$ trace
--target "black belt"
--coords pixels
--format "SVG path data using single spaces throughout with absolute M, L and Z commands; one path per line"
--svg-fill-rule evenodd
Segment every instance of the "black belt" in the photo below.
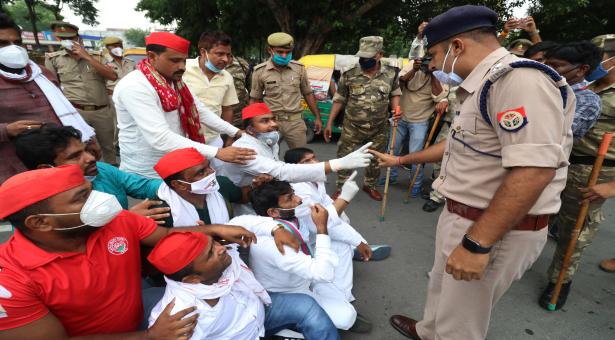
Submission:
M 583 156 L 571 155 L 569 161 L 572 164 L 593 165 L 594 165 L 595 161 L 595 157 L 591 156 Z M 604 166 L 611 167 L 615 167 L 615 160 L 605 159 L 604 158 L 603 165 Z

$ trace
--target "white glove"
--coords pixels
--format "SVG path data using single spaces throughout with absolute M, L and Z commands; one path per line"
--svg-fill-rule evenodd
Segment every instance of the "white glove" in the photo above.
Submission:
M 370 163 L 370 161 L 374 156 L 366 150 L 374 143 L 368 142 L 360 148 L 353 152 L 341 158 L 330 160 L 329 163 L 332 171 L 336 172 L 340 170 L 347 170 L 367 167 Z
M 351 175 L 344 183 L 341 189 L 341 192 L 338 198 L 350 203 L 354 197 L 355 197 L 359 190 L 359 188 L 355 180 L 354 180 L 357 174 L 357 173 L 356 169 Z

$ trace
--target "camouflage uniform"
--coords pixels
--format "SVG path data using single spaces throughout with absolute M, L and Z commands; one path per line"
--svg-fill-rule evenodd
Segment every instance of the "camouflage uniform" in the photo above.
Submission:
M 456 91 L 459 87 L 452 87 L 449 91 L 448 97 L 447 97 L 449 105 L 446 113 L 443 118 L 444 123 L 442 125 L 441 129 L 438 134 L 434 143 L 436 144 L 447 138 L 450 128 L 453 119 L 456 113 L 459 109 L 458 104 L 456 97 Z M 445 199 L 443 195 L 436 190 L 434 188 L 430 193 L 430 200 L 440 203 L 444 202 Z M 433 164 L 432 178 L 436 178 L 440 172 L 441 162 L 438 162 Z
M 389 126 L 388 121 L 389 101 L 392 96 L 401 96 L 397 68 L 381 64 L 376 74 L 371 78 L 364 73 L 359 65 L 345 72 L 342 76 L 336 94 L 332 100 L 346 104 L 342 133 L 337 154 L 341 158 L 367 142 L 374 142 L 370 148 L 383 152 L 387 145 Z M 366 169 L 364 185 L 370 188 L 375 188 L 380 171 L 375 158 Z M 337 186 L 339 189 L 349 176 L 351 171 L 338 171 Z
M 246 60 L 242 58 L 234 56 L 233 59 L 233 63 L 225 68 L 233 77 L 235 88 L 239 102 L 233 109 L 233 125 L 239 128 L 242 128 L 241 112 L 243 108 L 249 104 L 249 90 L 250 86 L 248 83 L 248 75 L 250 68 L 250 66 Z
M 572 152 L 571 161 L 568 171 L 566 186 L 561 196 L 562 204 L 558 217 L 559 221 L 559 240 L 548 273 L 549 280 L 554 284 L 557 280 L 571 235 L 575 225 L 577 216 L 580 209 L 581 194 L 578 188 L 587 186 L 587 182 L 593 165 L 587 164 L 576 164 L 578 157 L 585 157 L 588 161 L 583 163 L 592 163 L 600 144 L 603 133 L 615 131 L 615 84 L 611 84 L 609 87 L 597 93 L 602 100 L 601 114 L 593 128 L 581 139 L 575 140 Z M 604 200 L 591 202 L 584 226 L 580 234 L 568 269 L 564 279 L 565 283 L 571 280 L 578 268 L 583 250 L 590 245 L 598 229 L 599 225 L 604 219 L 602 208 Z M 604 165 L 598 179 L 598 184 L 615 180 L 615 166 Z M 604 162 L 615 162 L 615 143 L 611 143 Z

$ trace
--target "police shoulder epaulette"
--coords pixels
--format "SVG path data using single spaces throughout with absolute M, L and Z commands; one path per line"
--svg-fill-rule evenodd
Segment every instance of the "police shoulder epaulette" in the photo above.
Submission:
M 63 49 L 58 51 L 45 53 L 45 57 L 49 58 L 53 58 L 62 55 L 67 54 L 65 50 L 64 51 Z
M 263 67 L 268 63 L 266 62 L 262 62 L 264 63 L 261 63 L 255 66 L 254 69 L 255 70 L 259 69 Z
M 290 63 L 303 67 L 304 67 L 304 64 L 300 62 L 295 60 L 291 60 Z

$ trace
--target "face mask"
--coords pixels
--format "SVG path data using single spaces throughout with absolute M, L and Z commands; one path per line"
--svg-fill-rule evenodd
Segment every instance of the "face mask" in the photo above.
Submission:
M 207 51 L 206 54 L 207 60 L 205 64 L 206 68 L 210 70 L 211 72 L 216 73 L 216 74 L 221 72 L 223 70 L 218 68 L 209 60 L 209 57 Z
M 72 49 L 74 42 L 71 40 L 61 40 L 60 43 L 62 47 L 68 50 L 72 50 Z
M 21 69 L 25 68 L 29 61 L 28 53 L 26 49 L 20 46 L 14 45 L 10 45 L 5 47 L 0 48 L 0 64 L 1 64 L 8 68 L 15 69 Z
M 283 57 L 275 53 L 274 54 L 272 60 L 275 64 L 286 66 L 292 59 L 292 52 L 287 54 L 286 58 Z
M 96 178 L 98 176 L 84 176 L 87 181 L 89 182 L 93 182 Z
M 451 49 L 452 45 L 450 45 L 444 59 L 443 65 L 442 66 L 442 70 L 437 70 L 432 72 L 432 75 L 439 81 L 444 84 L 452 86 L 458 86 L 463 82 L 463 78 L 458 75 L 454 73 L 454 67 L 458 57 L 454 59 L 450 73 L 446 73 L 443 69 Z
M 256 134 L 256 138 L 260 141 L 271 147 L 272 146 L 278 143 L 280 137 L 278 131 L 273 131 L 269 132 L 259 133 Z
M 364 70 L 368 70 L 373 68 L 376 65 L 377 61 L 375 58 L 366 58 L 360 57 L 359 60 L 360 67 Z
M 186 184 L 190 184 L 191 187 L 190 192 L 196 194 L 210 194 L 219 190 L 220 188 L 216 178 L 215 170 L 213 173 L 195 182 L 191 183 L 179 180 L 181 182 Z
M 113 55 L 118 57 L 122 57 L 123 55 L 123 49 L 120 47 L 116 47 L 112 49 L 111 48 L 110 53 Z
M 596 69 L 589 74 L 585 79 L 588 81 L 593 82 L 606 76 L 610 70 L 612 70 L 615 66 L 612 67 L 608 69 L 609 70 L 604 69 L 603 65 L 606 61 L 607 62 L 615 57 L 612 57 L 608 59 L 601 62 Z
M 84 226 L 101 227 L 105 225 L 115 218 L 123 209 L 115 196 L 105 193 L 93 190 L 92 190 L 88 198 L 82 208 L 80 212 L 76 213 L 46 214 L 37 214 L 43 216 L 57 216 L 80 215 L 80 219 L 83 224 L 73 227 L 59 228 L 55 228 L 55 230 L 70 230 L 80 228 Z

